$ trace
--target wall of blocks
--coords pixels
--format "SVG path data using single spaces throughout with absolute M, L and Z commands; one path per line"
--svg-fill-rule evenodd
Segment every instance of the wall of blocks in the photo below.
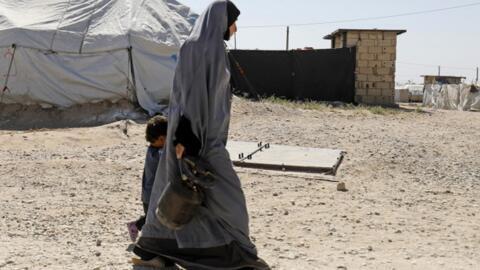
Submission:
M 361 30 L 357 31 L 349 31 L 345 33 L 341 33 L 335 36 L 334 48 L 351 47 L 357 46 L 356 75 L 356 91 L 355 100 L 359 103 L 374 105 L 383 105 L 390 106 L 395 104 L 394 96 L 395 80 L 395 67 L 397 39 L 397 32 L 377 30 L 372 30 L 364 31 Z

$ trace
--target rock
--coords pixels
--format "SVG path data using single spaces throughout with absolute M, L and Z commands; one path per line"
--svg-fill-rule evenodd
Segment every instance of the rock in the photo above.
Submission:
M 10 264 L 13 264 L 15 262 L 12 260 L 7 260 L 9 261 L 4 262 L 6 263 L 0 264 L 0 268 L 4 267 Z
M 289 215 L 289 214 L 288 210 L 285 210 L 284 213 L 284 215 Z
M 102 242 L 100 239 L 97 239 L 96 242 L 96 246 L 101 246 Z
M 346 184 L 343 182 L 339 182 L 337 185 L 337 191 L 343 192 L 347 192 L 349 190 L 346 188 Z
M 299 258 L 300 257 L 296 254 L 292 253 L 288 253 L 287 256 L 288 259 L 294 260 Z
M 95 251 L 95 256 L 99 257 L 101 254 L 101 252 L 97 251 L 96 253 Z

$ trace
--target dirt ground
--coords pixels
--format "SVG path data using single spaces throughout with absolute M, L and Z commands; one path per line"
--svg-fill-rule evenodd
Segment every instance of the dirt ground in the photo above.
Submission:
M 335 183 L 321 181 L 319 176 L 291 176 L 276 172 L 238 169 L 246 193 L 251 219 L 251 234 L 261 256 L 275 269 L 480 269 L 480 113 L 407 109 L 397 110 L 383 110 L 297 106 L 272 102 L 255 103 L 235 98 L 230 139 L 312 147 L 341 149 L 348 152 L 336 178 L 347 183 L 348 192 L 337 192 Z M 99 127 L 32 130 L 0 130 L 0 227 L 0 269 L 131 269 L 127 248 L 130 244 L 125 224 L 141 215 L 140 184 L 146 143 L 143 136 L 144 124 L 130 121 L 121 121 Z

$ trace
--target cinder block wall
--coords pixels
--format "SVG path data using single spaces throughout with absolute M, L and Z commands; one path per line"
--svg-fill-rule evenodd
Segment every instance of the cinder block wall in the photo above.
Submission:
M 347 47 L 357 46 L 356 83 L 356 93 L 355 100 L 360 103 L 376 105 L 394 105 L 395 71 L 397 36 L 396 32 L 368 30 L 370 31 L 350 31 L 342 35 L 338 35 L 335 39 L 335 48 L 341 48 L 346 44 Z

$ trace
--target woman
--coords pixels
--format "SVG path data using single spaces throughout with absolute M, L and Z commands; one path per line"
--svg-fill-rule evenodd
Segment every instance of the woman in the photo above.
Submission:
M 227 141 L 231 104 L 230 73 L 223 39 L 228 40 L 236 31 L 236 21 L 240 12 L 231 1 L 220 0 L 212 3 L 199 18 L 190 36 L 181 48 L 171 96 L 169 116 L 169 127 L 165 152 L 161 160 L 152 193 L 147 220 L 134 251 L 144 261 L 171 264 L 176 263 L 188 269 L 269 269 L 267 264 L 257 257 L 257 251 L 249 236 L 248 214 L 244 194 L 238 177 L 232 167 L 232 163 L 225 147 Z M 181 229 L 174 231 L 167 228 L 158 222 L 155 215 L 155 208 L 162 192 L 169 181 L 178 176 L 177 158 L 181 158 L 185 154 L 200 157 L 208 161 L 219 178 L 213 188 L 205 190 L 205 202 L 191 222 Z

